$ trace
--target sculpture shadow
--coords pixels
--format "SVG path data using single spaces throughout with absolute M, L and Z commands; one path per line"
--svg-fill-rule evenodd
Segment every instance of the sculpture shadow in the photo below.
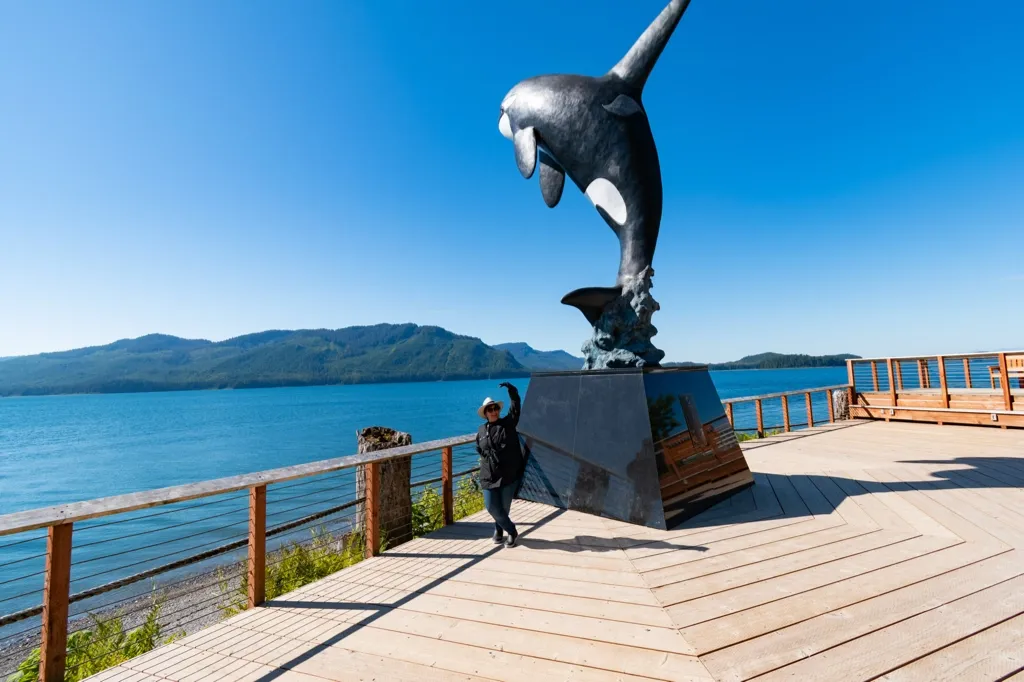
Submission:
M 518 544 L 528 549 L 568 552 L 572 553 L 587 552 L 615 552 L 638 543 L 632 538 L 601 537 L 590 535 L 577 535 L 555 540 L 550 539 L 532 538 L 527 530 L 521 530 Z M 431 537 L 439 540 L 450 539 L 478 540 L 489 538 L 493 532 L 495 525 L 491 522 L 461 522 L 432 533 Z M 707 551 L 707 547 L 669 542 L 655 541 L 651 543 L 644 543 L 645 546 L 654 545 L 667 550 L 678 550 Z M 476 555 L 453 554 L 429 554 L 433 558 L 466 558 Z M 401 557 L 422 557 L 422 554 L 406 554 L 390 550 L 386 556 Z M 540 526 L 529 522 L 517 522 L 517 526 L 521 528 Z M 556 514 L 545 518 L 544 523 L 559 515 L 564 514 L 565 510 L 558 509 Z
M 669 551 L 684 550 L 702 552 L 708 551 L 708 547 L 697 545 L 690 545 L 668 541 L 656 540 L 648 542 L 638 541 L 633 538 L 608 538 L 585 535 L 578 535 L 564 540 L 550 540 L 531 538 L 520 541 L 521 545 L 530 549 L 563 551 L 572 553 L 587 552 L 618 552 L 630 546 L 634 546 L 642 543 L 644 547 Z M 627 541 L 625 545 L 621 544 L 623 540 Z

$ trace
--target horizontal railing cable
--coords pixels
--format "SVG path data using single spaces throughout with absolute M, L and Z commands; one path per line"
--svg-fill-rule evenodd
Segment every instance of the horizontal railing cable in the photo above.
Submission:
M 204 561 L 230 551 L 243 548 L 248 545 L 248 538 L 235 541 L 168 563 L 70 595 L 69 604 L 81 601 L 165 573 Z M 364 499 L 357 499 L 304 517 L 267 530 L 266 537 L 272 537 L 360 504 Z M 0 627 L 42 614 L 42 604 L 38 606 L 26 609 L 0 617 Z M 126 568 L 207 545 L 212 543 L 204 543 L 195 547 L 180 550 L 162 556 L 77 578 L 83 580 Z M 6 601 L 38 593 L 38 589 L 0 601 Z

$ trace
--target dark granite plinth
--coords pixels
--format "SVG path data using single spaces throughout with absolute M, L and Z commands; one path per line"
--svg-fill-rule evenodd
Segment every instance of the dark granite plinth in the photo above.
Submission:
M 519 429 L 531 451 L 519 494 L 520 498 L 660 529 L 671 527 L 754 482 L 706 367 L 690 367 L 542 373 L 533 374 L 523 406 Z

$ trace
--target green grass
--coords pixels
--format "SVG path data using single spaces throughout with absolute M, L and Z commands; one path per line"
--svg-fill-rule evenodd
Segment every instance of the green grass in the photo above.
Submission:
M 304 543 L 294 541 L 267 555 L 265 586 L 268 601 L 362 561 L 366 556 L 364 535 L 360 530 L 337 537 L 320 526 L 312 530 L 312 540 Z M 94 625 L 91 629 L 77 631 L 69 636 L 65 682 L 76 682 L 185 635 L 179 632 L 164 640 L 158 620 L 160 604 L 156 599 L 143 625 L 126 633 L 121 616 L 100 617 L 89 613 Z M 420 537 L 443 526 L 443 498 L 436 488 L 428 485 L 412 503 L 413 537 Z M 225 618 L 246 609 L 248 592 L 246 561 L 235 564 L 242 578 L 235 586 L 219 571 L 221 592 L 228 600 L 219 606 Z M 464 477 L 453 492 L 453 510 L 456 521 L 484 509 L 482 494 L 474 477 Z M 39 682 L 40 650 L 36 648 L 19 666 L 16 673 L 8 678 L 7 682 Z M 388 539 L 382 538 L 382 549 L 386 548 Z
M 76 682 L 149 651 L 162 644 L 167 643 L 184 636 L 183 631 L 164 639 L 158 619 L 161 603 L 155 599 L 144 623 L 136 629 L 126 632 L 122 617 L 117 615 L 105 617 L 88 614 L 94 623 L 92 628 L 77 631 L 68 636 L 65 682 Z M 8 682 L 35 682 L 39 681 L 40 649 L 34 649 L 26 660 L 19 665 L 16 672 L 8 678 Z
M 763 436 L 758 436 L 757 432 L 744 433 L 736 432 L 736 435 L 738 442 L 742 442 L 751 440 L 755 440 L 761 437 L 766 437 L 779 434 L 783 432 L 781 429 L 772 429 L 764 432 Z

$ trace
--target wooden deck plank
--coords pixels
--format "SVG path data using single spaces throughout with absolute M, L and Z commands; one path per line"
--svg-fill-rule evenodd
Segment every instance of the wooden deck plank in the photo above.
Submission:
M 868 472 L 889 489 L 899 494 L 900 498 L 916 507 L 929 517 L 965 541 L 1010 547 L 982 528 L 966 519 L 954 510 L 939 502 L 937 498 L 941 497 L 934 489 L 926 487 L 922 489 L 910 484 L 915 477 L 908 472 L 901 472 L 898 467 L 886 467 Z
M 846 471 L 830 471 L 830 481 L 834 484 L 849 498 L 853 499 L 860 508 L 880 527 L 889 530 L 896 530 L 913 533 L 916 529 L 868 489 L 869 484 L 859 478 L 856 472 Z
M 709 543 L 702 551 L 700 544 L 692 548 L 684 547 L 660 558 L 655 562 L 634 561 L 634 565 L 641 573 L 649 586 L 655 587 L 677 581 L 676 575 L 681 570 L 687 570 L 686 565 L 692 563 L 721 564 L 727 556 L 740 551 L 749 551 L 756 548 L 807 535 L 819 533 L 837 526 L 836 522 L 829 520 L 818 520 L 808 517 L 787 525 L 779 526 L 758 532 L 742 534 Z
M 892 670 L 1024 612 L 1024 576 L 1004 582 L 886 627 L 875 630 L 842 646 L 830 649 L 760 677 L 761 680 L 786 679 L 819 679 L 826 674 L 832 680 L 865 680 Z
M 917 660 L 879 678 L 889 682 L 932 682 L 968 680 L 999 680 L 1024 668 L 1024 616 L 1017 616 Z
M 782 508 L 785 516 L 793 517 L 812 516 L 810 509 L 800 496 L 788 477 L 768 473 L 765 477 L 772 488 L 774 493 Z
M 665 556 L 680 549 L 705 548 L 710 549 L 717 543 L 741 537 L 749 538 L 755 534 L 768 530 L 772 530 L 797 524 L 806 524 L 816 521 L 811 517 L 797 517 L 781 517 L 744 523 L 730 523 L 705 529 L 700 532 L 680 538 L 650 539 L 645 544 L 628 548 L 624 552 L 638 570 L 647 571 L 675 564 L 676 556 Z M 831 520 L 818 520 L 818 523 L 827 523 Z
M 533 589 L 524 589 L 504 584 L 489 585 L 455 580 L 448 580 L 438 583 L 427 577 L 419 577 L 416 583 L 404 585 L 404 589 L 479 602 L 539 610 L 551 610 L 576 615 L 660 627 L 673 627 L 671 620 L 660 606 L 614 602 L 590 596 L 566 595 L 551 591 L 539 592 Z M 383 583 L 392 582 L 397 575 L 384 571 L 379 571 L 374 574 L 357 577 L 348 577 L 350 581 L 373 585 L 375 580 Z
M 873 571 L 939 550 L 948 545 L 949 539 L 922 536 L 881 547 L 848 557 L 839 562 L 830 562 L 787 574 L 770 578 L 717 594 L 696 599 L 669 607 L 668 612 L 678 626 L 683 628 L 732 613 L 782 599 L 787 596 L 846 580 L 854 576 Z
M 859 484 L 897 514 L 912 528 L 925 535 L 936 535 L 961 539 L 951 530 L 915 506 L 901 495 L 880 481 L 878 471 L 861 469 L 853 472 Z
M 657 597 L 668 604 L 668 587 L 685 581 L 689 582 L 713 574 L 719 574 L 780 559 L 825 546 L 833 545 L 844 541 L 880 531 L 845 525 L 814 530 L 812 526 L 800 535 L 793 534 L 776 539 L 766 539 L 763 544 L 755 542 L 761 537 L 750 540 L 748 548 L 741 548 L 705 559 L 701 558 L 679 565 L 643 574 Z M 700 590 L 695 581 L 693 589 Z M 768 536 L 770 531 L 759 535 Z
M 810 477 L 813 484 L 844 519 L 848 524 L 872 527 L 884 527 L 873 519 L 862 506 L 858 496 L 848 494 L 841 489 L 834 479 L 827 475 L 815 475 Z
M 895 591 L 874 597 L 803 621 L 798 624 L 702 657 L 702 661 L 719 680 L 744 680 L 774 670 L 786 670 L 795 675 L 808 668 L 784 667 L 822 652 L 832 651 L 832 660 L 847 642 L 855 643 L 874 632 L 939 607 L 949 602 L 982 592 L 990 587 L 1002 585 L 1020 575 L 1021 568 L 1015 557 L 1006 554 L 984 562 L 981 566 L 954 570 Z M 885 668 L 876 674 L 887 672 Z
M 655 596 L 665 605 L 673 605 L 745 586 L 754 585 L 766 580 L 837 562 L 843 559 L 900 543 L 916 537 L 905 533 L 897 533 L 846 526 L 835 530 L 837 540 L 828 543 L 829 535 L 822 538 L 825 542 L 819 546 L 814 544 L 796 551 L 717 573 L 654 589 Z M 800 540 L 785 541 L 782 545 L 801 546 Z
M 932 491 L 934 499 L 978 527 L 983 528 L 985 532 L 1001 541 L 1018 548 L 1024 548 L 1024 525 L 1017 526 L 1013 525 L 1015 520 L 1006 510 L 985 500 L 980 496 L 971 495 L 961 488 L 941 487 L 939 483 L 914 479 L 914 469 L 906 468 L 906 473 L 899 474 L 899 469 L 889 469 L 897 472 L 910 486 L 923 491 Z
M 863 574 L 789 597 L 683 629 L 684 638 L 701 654 L 719 650 L 731 645 L 760 637 L 826 613 L 900 589 L 991 558 L 995 550 L 975 545 L 961 544 Z M 1007 567 L 1012 569 L 1012 562 L 1007 562 Z M 983 567 L 975 566 L 972 571 Z

